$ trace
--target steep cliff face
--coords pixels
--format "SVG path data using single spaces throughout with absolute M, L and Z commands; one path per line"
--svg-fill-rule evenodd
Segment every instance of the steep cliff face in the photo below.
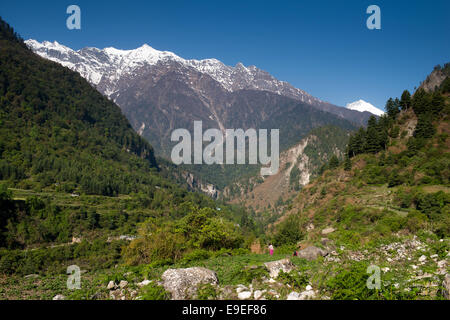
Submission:
M 429 74 L 425 80 L 420 84 L 419 88 L 423 88 L 425 91 L 429 92 L 433 91 L 437 88 L 439 88 L 446 78 L 450 77 L 450 63 L 446 63 L 443 67 L 439 65 L 435 67 L 431 74 Z

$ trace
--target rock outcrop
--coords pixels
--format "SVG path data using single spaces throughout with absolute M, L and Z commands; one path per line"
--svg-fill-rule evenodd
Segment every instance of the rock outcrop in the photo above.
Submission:
M 325 256 L 329 253 L 325 250 L 314 246 L 310 246 L 298 252 L 298 256 L 299 258 L 303 258 L 311 261 L 316 259 L 320 256 Z
M 194 268 L 176 269 L 168 269 L 162 274 L 163 285 L 166 291 L 170 292 L 173 300 L 182 300 L 189 299 L 194 297 L 200 284 L 211 284 L 215 285 L 219 283 L 215 272 L 202 267 L 192 267 Z
M 282 270 L 287 273 L 291 272 L 295 269 L 295 265 L 288 259 L 287 258 L 281 260 L 273 261 L 265 263 L 264 265 L 268 270 L 271 278 L 275 278 L 278 277 L 279 272 Z

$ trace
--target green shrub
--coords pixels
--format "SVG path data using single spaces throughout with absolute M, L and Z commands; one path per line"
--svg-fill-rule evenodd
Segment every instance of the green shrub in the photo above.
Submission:
M 265 277 L 267 278 L 269 277 L 269 273 L 265 267 L 263 266 L 250 266 L 252 267 L 236 268 L 232 274 L 233 283 L 246 284 L 250 284 L 254 280 L 259 280 Z
M 184 255 L 180 262 L 186 264 L 193 261 L 196 261 L 208 259 L 212 254 L 213 253 L 209 251 L 204 249 L 196 249 L 194 250 L 189 252 Z
M 445 259 L 450 249 L 450 247 L 447 241 L 436 241 L 438 242 L 433 242 L 431 245 L 431 249 L 433 253 L 434 254 L 438 254 L 440 260 L 441 259 Z
M 216 300 L 218 295 L 217 288 L 211 284 L 207 283 L 209 284 L 200 284 L 197 290 L 197 299 L 200 300 Z
M 281 270 L 277 278 L 277 280 L 286 285 L 290 285 L 295 291 L 295 289 L 299 290 L 303 290 L 308 283 L 309 283 L 309 279 L 307 275 L 303 273 L 301 273 L 297 271 L 292 271 L 288 273 L 287 273 L 282 270 Z
M 165 290 L 163 286 L 158 285 L 153 282 L 143 287 L 141 290 L 140 296 L 142 297 L 142 300 L 166 300 L 170 299 L 170 293 L 169 293 Z
M 331 292 L 331 298 L 337 300 L 366 300 L 373 299 L 376 295 L 375 290 L 371 290 L 367 288 L 367 282 L 369 275 L 367 272 L 367 264 L 360 262 L 344 267 L 340 267 L 336 270 L 336 274 L 327 281 L 326 284 L 327 289 Z
M 295 244 L 299 242 L 299 241 L 303 239 L 304 235 L 299 217 L 295 216 L 296 215 L 291 215 L 277 226 L 277 230 L 274 236 L 274 244 L 277 246 L 288 244 Z
M 383 217 L 380 221 L 380 224 L 382 224 L 388 227 L 389 227 L 390 231 L 395 232 L 396 232 L 400 230 L 404 227 L 406 223 L 406 219 L 393 212 L 390 212 L 384 216 Z

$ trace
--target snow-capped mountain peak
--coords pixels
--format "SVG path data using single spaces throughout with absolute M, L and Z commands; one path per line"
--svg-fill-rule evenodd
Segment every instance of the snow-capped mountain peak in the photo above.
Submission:
M 314 105 L 322 105 L 324 102 L 293 86 L 286 82 L 278 80 L 268 73 L 253 66 L 246 67 L 240 62 L 234 66 L 229 66 L 214 58 L 201 60 L 191 59 L 184 59 L 169 51 L 159 51 L 146 44 L 132 50 L 124 50 L 111 47 L 100 49 L 87 47 L 77 51 L 56 42 L 45 41 L 41 43 L 31 39 L 25 42 L 33 51 L 43 57 L 61 64 L 73 70 L 78 72 L 92 84 L 97 87 L 101 87 L 101 91 L 109 97 L 118 92 L 118 82 L 125 74 L 128 78 L 138 74 L 139 67 L 154 66 L 161 62 L 177 63 L 183 67 L 193 69 L 198 72 L 208 75 L 218 82 L 224 89 L 230 92 L 243 89 L 264 90 L 287 96 Z
M 25 42 L 31 50 L 42 57 L 56 62 L 77 72 L 103 94 L 115 102 L 119 104 L 128 90 L 135 90 L 139 96 L 167 77 L 177 77 L 176 81 L 186 86 L 207 100 L 213 98 L 205 98 L 209 93 L 218 97 L 243 90 L 265 91 L 293 99 L 312 106 L 326 112 L 330 112 L 354 122 L 363 124 L 367 118 L 367 114 L 344 109 L 323 101 L 288 83 L 277 79 L 267 72 L 253 65 L 247 66 L 239 62 L 233 67 L 213 58 L 200 60 L 194 59 L 185 59 L 169 51 L 159 51 L 146 43 L 135 49 L 127 50 L 110 47 L 101 49 L 93 47 L 86 47 L 79 50 L 74 50 L 57 42 L 40 42 L 30 39 Z M 206 82 L 210 83 L 205 87 Z
M 385 112 L 377 108 L 371 104 L 361 99 L 360 100 L 347 104 L 346 107 L 347 109 L 354 110 L 361 112 L 365 112 L 366 111 L 378 116 L 382 116 Z

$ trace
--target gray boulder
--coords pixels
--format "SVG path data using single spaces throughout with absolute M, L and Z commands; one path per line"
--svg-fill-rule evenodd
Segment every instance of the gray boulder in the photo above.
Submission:
M 291 272 L 295 269 L 295 265 L 287 258 L 281 260 L 273 261 L 265 263 L 264 265 L 268 270 L 271 278 L 276 278 L 281 270 L 282 270 L 287 273 Z
M 314 246 L 310 246 L 298 252 L 298 257 L 306 259 L 311 261 L 316 259 L 320 256 L 325 256 L 329 253 L 325 250 Z
M 215 285 L 219 283 L 215 272 L 205 268 L 199 267 L 192 267 L 194 268 L 176 269 L 169 269 L 164 272 L 162 276 L 163 285 L 166 291 L 170 292 L 172 296 L 172 300 L 182 300 L 189 299 L 194 297 L 200 284 L 210 284 Z

